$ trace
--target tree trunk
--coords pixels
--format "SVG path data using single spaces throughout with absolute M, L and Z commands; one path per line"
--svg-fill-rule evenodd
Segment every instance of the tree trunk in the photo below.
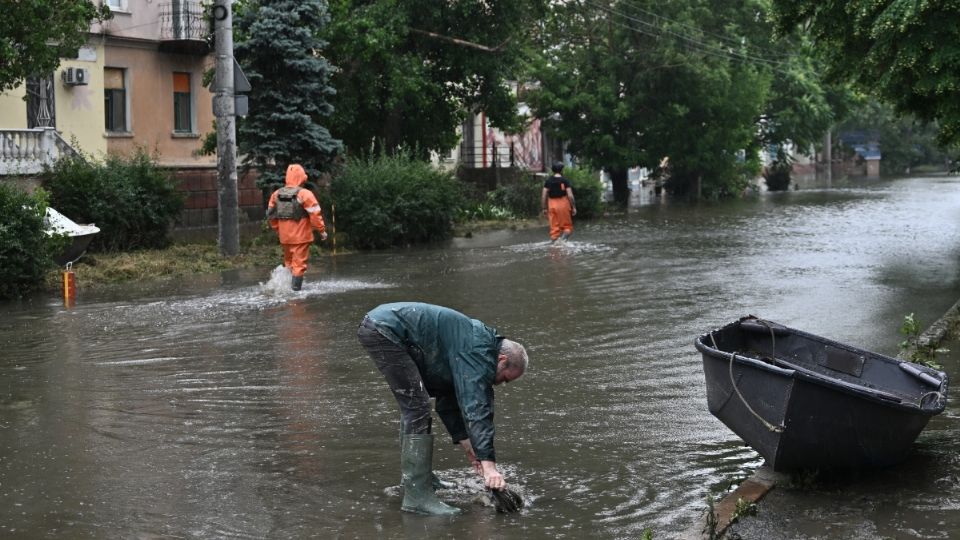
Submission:
M 611 168 L 609 171 L 613 193 L 614 203 L 621 207 L 625 208 L 628 204 L 630 191 L 628 184 L 628 173 L 626 168 Z

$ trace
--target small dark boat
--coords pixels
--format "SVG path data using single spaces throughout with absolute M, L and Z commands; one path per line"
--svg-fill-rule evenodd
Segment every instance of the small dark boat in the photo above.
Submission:
M 930 417 L 943 412 L 947 402 L 948 380 L 946 374 L 929 368 L 849 346 L 752 316 L 748 316 L 697 338 L 695 346 L 702 353 L 709 410 L 762 456 L 777 471 L 818 470 L 850 470 L 893 465 L 903 460 Z

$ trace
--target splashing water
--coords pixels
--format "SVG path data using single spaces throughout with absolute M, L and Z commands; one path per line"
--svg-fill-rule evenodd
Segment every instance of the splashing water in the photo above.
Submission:
M 266 295 L 271 296 L 290 296 L 296 294 L 291 288 L 292 273 L 289 268 L 280 265 L 272 270 L 269 280 L 265 283 L 260 283 L 261 292 Z
M 584 253 L 599 253 L 613 251 L 614 248 L 605 244 L 559 239 L 555 241 L 546 241 L 513 245 L 506 248 L 511 251 L 519 253 L 535 253 L 539 252 L 556 253 L 567 253 L 571 254 Z

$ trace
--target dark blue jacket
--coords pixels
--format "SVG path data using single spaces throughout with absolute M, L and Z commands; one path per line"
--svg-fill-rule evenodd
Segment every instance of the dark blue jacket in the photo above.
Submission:
M 469 438 L 479 460 L 495 461 L 494 440 L 494 397 L 493 386 L 501 339 L 495 330 L 450 308 L 424 303 L 401 302 L 380 305 L 367 314 L 381 334 L 391 341 L 408 349 L 419 369 L 428 393 L 436 399 L 436 411 L 455 442 Z

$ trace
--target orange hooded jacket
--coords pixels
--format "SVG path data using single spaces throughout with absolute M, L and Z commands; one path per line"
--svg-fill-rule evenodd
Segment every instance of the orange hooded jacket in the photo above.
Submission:
M 269 224 L 278 233 L 280 244 L 300 244 L 313 242 L 313 236 L 311 228 L 321 233 L 325 232 L 325 225 L 319 204 L 314 194 L 309 189 L 301 189 L 297 194 L 297 198 L 307 213 L 307 217 L 299 220 L 285 219 L 270 219 Z M 288 166 L 285 181 L 285 187 L 300 187 L 307 182 L 306 172 L 300 164 L 293 164 Z M 268 209 L 276 206 L 278 190 L 273 192 L 268 203 Z

